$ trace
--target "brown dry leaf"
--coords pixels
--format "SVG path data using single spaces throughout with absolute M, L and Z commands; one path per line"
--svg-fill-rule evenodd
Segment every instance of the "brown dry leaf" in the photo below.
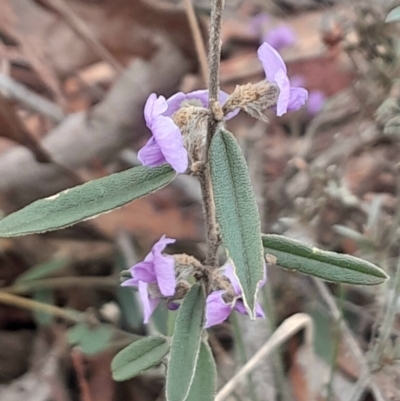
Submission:
M 18 143 L 27 148 L 33 153 L 37 161 L 43 163 L 50 163 L 51 159 L 46 150 L 42 148 L 40 144 L 33 135 L 30 134 L 21 123 L 17 115 L 11 102 L 0 95 L 0 137 L 6 138 Z

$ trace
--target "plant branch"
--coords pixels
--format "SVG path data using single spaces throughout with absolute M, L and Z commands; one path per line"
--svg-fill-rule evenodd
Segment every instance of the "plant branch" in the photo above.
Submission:
M 209 165 L 205 165 L 199 175 L 200 184 L 203 200 L 203 205 L 205 218 L 207 249 L 207 255 L 205 264 L 215 269 L 218 265 L 218 261 L 217 254 L 220 243 L 220 239 L 218 227 L 216 221 L 215 207 Z
M 199 172 L 199 178 L 201 186 L 205 216 L 207 247 L 207 253 L 206 264 L 215 269 L 218 264 L 217 253 L 220 241 L 215 213 L 215 209 L 209 161 L 208 155 L 212 137 L 214 136 L 218 126 L 223 119 L 223 113 L 221 108 L 218 103 L 219 91 L 220 44 L 221 40 L 222 14 L 224 4 L 224 0 L 212 0 L 211 19 L 209 37 L 209 54 L 208 58 L 209 78 L 208 82 L 209 98 L 209 115 L 207 129 L 207 135 L 205 147 L 205 158 L 203 167 Z
M 55 289 L 76 287 L 91 288 L 89 287 L 116 288 L 119 283 L 119 277 L 108 277 L 69 277 L 40 279 L 22 283 L 17 283 L 9 287 L 1 288 L 0 293 L 24 294 L 35 291 L 39 289 L 48 288 Z
M 83 314 L 80 312 L 68 310 L 55 306 L 46 304 L 29 299 L 24 298 L 16 295 L 0 292 L 0 303 L 29 310 L 43 312 L 49 314 L 53 316 L 58 317 L 71 322 L 77 323 L 81 322 L 83 318 Z
M 231 379 L 219 392 L 214 401 L 224 401 L 232 392 L 247 376 L 251 372 L 274 350 L 299 331 L 305 328 L 305 344 L 310 354 L 310 359 L 312 358 L 313 328 L 312 319 L 306 314 L 298 313 L 285 320 L 271 336 L 263 346 Z M 310 390 L 309 400 L 311 401 L 313 398 Z M 307 366 L 312 366 L 312 360 Z M 311 372 L 308 373 L 311 377 Z
M 211 19 L 210 25 L 209 48 L 208 66 L 209 68 L 209 106 L 212 111 L 212 103 L 218 101 L 219 89 L 219 74 L 220 62 L 221 40 L 222 17 L 222 13 L 224 5 L 224 0 L 212 0 Z
M 208 82 L 209 98 L 209 114 L 206 145 L 206 164 L 208 160 L 208 154 L 210 145 L 219 123 L 223 118 L 223 113 L 221 108 L 218 104 L 219 92 L 219 74 L 220 64 L 221 42 L 222 15 L 224 4 L 224 0 L 212 0 L 211 19 L 209 37 L 209 54 L 208 58 L 209 78 Z
M 200 28 L 198 19 L 197 19 L 192 0 L 184 0 L 186 12 L 188 20 L 192 33 L 197 55 L 201 70 L 201 73 L 204 81 L 207 85 L 208 80 L 208 76 L 207 55 L 206 50 Z

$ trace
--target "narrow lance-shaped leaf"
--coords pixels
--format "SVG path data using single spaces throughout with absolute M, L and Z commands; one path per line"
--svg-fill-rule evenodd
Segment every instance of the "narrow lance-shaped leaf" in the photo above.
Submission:
M 197 363 L 194 378 L 186 401 L 213 401 L 215 397 L 216 385 L 216 368 L 213 356 L 210 348 L 207 343 L 202 342 L 201 344 L 199 356 Z
M 152 336 L 150 337 L 146 337 L 132 343 L 119 352 L 114 358 L 111 365 L 113 379 L 117 381 L 123 381 L 135 377 L 153 366 L 157 365 L 165 356 L 169 350 L 169 344 L 166 338 L 161 336 Z
M 179 310 L 175 325 L 174 335 L 173 335 L 169 362 L 167 374 L 166 389 L 166 395 L 167 401 L 185 401 L 188 396 L 189 390 L 194 378 L 196 365 L 198 360 L 200 348 L 201 338 L 204 323 L 205 293 L 201 285 L 198 283 L 193 286 L 185 297 Z
M 384 282 L 388 277 L 384 271 L 370 262 L 348 255 L 331 252 L 312 247 L 293 239 L 278 235 L 271 234 L 262 236 L 266 254 L 272 255 L 271 262 L 287 269 L 294 270 L 329 281 L 359 285 L 375 285 Z
M 0 237 L 10 237 L 43 232 L 64 228 L 120 207 L 136 199 L 140 198 L 165 186 L 175 178 L 175 173 L 170 166 L 165 165 L 155 168 L 137 167 L 80 185 L 63 191 L 50 197 L 36 201 L 22 209 L 0 220 Z
M 250 179 L 246 162 L 238 143 L 230 132 L 223 130 L 219 130 L 212 140 L 210 151 L 210 160 L 212 181 L 217 219 L 220 226 L 222 239 L 228 254 L 232 261 L 235 272 L 243 292 L 243 299 L 251 317 L 254 318 L 255 301 L 259 283 L 262 279 L 264 266 L 263 257 L 263 249 L 261 239 L 261 228 L 258 210 Z

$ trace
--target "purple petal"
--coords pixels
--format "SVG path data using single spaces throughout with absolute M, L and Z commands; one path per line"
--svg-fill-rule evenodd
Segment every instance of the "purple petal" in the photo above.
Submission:
M 173 296 L 175 293 L 176 283 L 174 265 L 175 265 L 174 258 L 168 255 L 163 255 L 154 255 L 154 267 L 157 278 L 157 282 L 161 293 L 165 296 Z
M 248 313 L 243 301 L 239 300 L 238 300 L 235 305 L 234 310 L 235 310 L 240 313 L 246 315 L 248 315 Z M 256 317 L 261 318 L 265 318 L 265 315 L 259 303 L 256 303 L 255 309 L 256 315 Z
M 133 278 L 126 280 L 121 283 L 121 286 L 125 287 L 130 286 L 137 287 L 138 285 L 138 281 Z
M 164 296 L 173 296 L 175 292 L 176 287 L 175 268 L 174 270 L 175 263 L 173 257 L 168 255 L 163 255 L 162 252 L 165 248 L 167 244 L 175 243 L 175 239 L 166 238 L 165 234 L 152 248 L 152 253 L 154 269 L 160 291 Z
M 208 90 L 196 90 L 198 91 L 193 91 L 186 94 L 181 91 L 167 99 L 168 106 L 168 110 L 163 114 L 166 116 L 171 116 L 182 107 L 184 102 L 191 101 L 195 100 L 198 101 L 198 106 L 208 108 Z
M 219 101 L 222 106 L 226 102 L 230 95 L 227 93 L 223 91 L 220 91 L 219 94 Z M 240 111 L 240 109 L 237 109 L 229 113 L 225 116 L 225 119 L 226 121 L 231 119 L 237 115 Z
M 290 83 L 288 78 L 286 74 L 283 70 L 279 70 L 275 75 L 275 81 L 279 87 L 280 90 L 277 102 L 277 116 L 281 116 L 287 112 L 291 94 L 290 87 Z
M 152 247 L 152 249 L 145 258 L 144 261 L 153 261 L 153 257 L 154 253 L 162 253 L 167 245 L 170 244 L 175 243 L 177 239 L 167 238 L 164 234 Z
M 140 281 L 139 280 L 139 285 L 138 285 L 140 297 L 142 302 L 143 308 L 144 318 L 144 322 L 146 325 L 149 321 L 149 319 L 152 314 L 158 305 L 160 301 L 160 299 L 156 299 L 150 298 L 148 291 L 148 284 L 144 282 Z
M 182 92 L 178 92 L 172 96 L 167 99 L 168 108 L 164 113 L 163 115 L 167 117 L 171 117 L 174 113 L 180 109 L 182 105 L 186 98 L 186 94 Z
M 265 36 L 264 34 L 263 40 L 268 43 L 277 50 L 279 50 L 285 47 L 293 45 L 296 41 L 296 37 L 293 30 L 287 26 L 282 25 L 270 30 Z
M 167 306 L 169 310 L 173 311 L 177 310 L 180 306 L 180 304 L 176 302 L 175 302 L 172 301 L 167 303 Z
M 243 302 L 244 301 L 238 300 L 235 305 L 233 309 L 240 313 L 246 315 L 248 315 L 247 309 L 246 308 Z
M 203 107 L 207 108 L 209 99 L 208 100 L 209 95 L 208 94 L 208 90 L 195 90 L 197 91 L 193 91 L 186 94 L 186 100 L 197 100 Z
M 261 318 L 265 318 L 265 315 L 260 304 L 258 303 L 256 303 L 255 311 L 256 313 L 256 317 Z
M 155 252 L 160 253 L 164 250 L 167 245 L 172 244 L 176 242 L 176 239 L 174 239 L 166 237 L 166 235 L 164 235 L 153 245 L 152 250 L 153 248 Z
M 182 104 L 186 101 L 192 101 L 197 100 L 200 107 L 208 108 L 208 90 L 198 90 L 185 94 L 180 92 L 172 96 L 167 100 L 168 106 L 168 110 L 163 114 L 166 116 L 171 116 L 182 107 Z M 219 91 L 219 101 L 222 106 L 226 101 L 230 95 L 223 91 Z M 237 109 L 227 115 L 224 119 L 228 120 L 236 116 L 241 110 Z
M 156 94 L 152 93 L 148 98 L 145 105 L 144 110 L 144 114 L 147 126 L 152 130 L 152 125 L 154 118 L 166 111 L 168 107 L 166 100 L 163 96 L 159 96 L 158 99 Z
M 304 86 L 305 84 L 305 78 L 303 76 L 299 75 L 295 75 L 290 78 L 290 83 L 291 87 L 295 87 Z
M 217 291 L 211 293 L 207 298 L 206 303 L 206 318 L 205 329 L 210 327 L 221 323 L 226 320 L 229 316 L 232 310 L 232 306 L 226 304 L 223 299 L 222 296 L 225 291 L 221 290 Z
M 142 165 L 152 167 L 157 167 L 167 162 L 159 146 L 155 140 L 153 136 L 148 140 L 145 146 L 140 149 L 138 153 L 138 158 Z
M 151 251 L 146 257 L 144 261 L 137 264 L 130 269 L 134 278 L 149 283 L 157 283 L 162 294 L 166 296 L 170 296 L 174 295 L 176 284 L 175 280 L 174 263 L 173 257 L 161 254 L 167 245 L 175 242 L 175 239 L 167 238 L 164 234 L 153 246 Z
M 156 273 L 154 267 L 153 262 L 150 262 L 145 260 L 145 261 L 140 262 L 133 266 L 130 270 L 132 274 L 133 278 L 136 282 L 142 281 L 148 283 L 156 283 L 157 281 Z
M 153 135 L 166 161 L 171 165 L 173 169 L 179 173 L 184 173 L 188 166 L 188 155 L 186 150 L 183 145 L 183 139 L 179 128 L 170 117 L 159 116 L 154 120 L 152 130 Z
M 321 91 L 317 90 L 313 91 L 310 91 L 308 99 L 307 106 L 308 112 L 312 115 L 314 115 L 318 113 L 322 108 L 326 99 L 326 95 Z
M 290 95 L 289 102 L 287 108 L 288 111 L 296 111 L 300 109 L 306 102 L 308 98 L 308 91 L 303 88 L 294 87 L 290 88 Z
M 258 57 L 263 67 L 267 79 L 272 82 L 275 82 L 275 77 L 278 71 L 282 69 L 286 76 L 287 71 L 286 66 L 281 56 L 272 46 L 267 43 L 263 43 L 258 50 Z
M 144 115 L 146 123 L 147 126 L 150 127 L 152 122 L 153 116 L 153 107 L 155 102 L 157 98 L 157 96 L 155 93 L 151 93 L 153 94 L 150 94 L 145 104 L 144 109 Z
M 223 274 L 229 279 L 234 290 L 236 296 L 240 296 L 242 295 L 242 291 L 237 278 L 236 277 L 234 273 L 234 269 L 232 264 L 228 263 L 226 266 Z

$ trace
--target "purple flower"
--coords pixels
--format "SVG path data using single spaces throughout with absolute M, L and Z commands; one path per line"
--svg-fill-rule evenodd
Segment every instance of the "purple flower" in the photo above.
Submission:
M 190 104 L 190 105 L 208 108 L 208 90 L 197 90 L 186 94 L 182 92 L 179 92 L 167 99 L 168 108 L 164 114 L 167 116 L 171 116 L 183 106 L 186 104 Z M 219 101 L 222 106 L 225 103 L 229 96 L 230 95 L 220 90 L 219 97 Z M 234 117 L 238 114 L 240 110 L 238 109 L 225 116 L 225 120 L 228 120 Z
M 160 301 L 160 295 L 167 297 L 173 296 L 175 292 L 176 284 L 174 265 L 174 260 L 172 256 L 161 254 L 167 245 L 175 242 L 175 239 L 166 238 L 164 234 L 153 246 L 151 251 L 142 262 L 140 262 L 130 268 L 132 278 L 127 280 L 120 285 L 125 286 L 134 286 L 138 288 L 144 311 L 144 323 L 148 323 L 150 317 Z
M 285 47 L 293 45 L 296 41 L 296 37 L 294 31 L 289 27 L 285 25 L 282 25 L 272 29 L 263 36 L 263 41 L 268 43 L 277 50 L 279 50 Z
M 184 173 L 188 166 L 188 154 L 185 148 L 181 132 L 179 128 L 172 119 L 173 114 L 186 104 L 202 107 L 208 107 L 208 90 L 198 90 L 186 94 L 182 92 L 179 92 L 167 99 L 162 96 L 157 97 L 156 93 L 152 93 L 147 100 L 144 111 L 144 114 L 147 127 L 151 130 L 152 136 L 148 141 L 144 147 L 139 150 L 138 154 L 138 158 L 144 166 L 154 167 L 159 166 L 165 163 L 169 163 L 177 173 Z M 220 91 L 219 100 L 221 104 L 225 103 L 229 96 L 226 92 Z M 238 114 L 240 110 L 238 109 L 226 115 L 225 120 L 232 118 Z
M 183 139 L 179 128 L 170 117 L 163 115 L 167 110 L 168 106 L 166 99 L 162 96 L 157 97 L 154 93 L 149 96 L 145 106 L 144 113 L 146 124 L 152 133 L 152 136 L 143 148 L 138 151 L 138 158 L 144 166 L 155 167 L 168 162 L 177 173 L 184 173 L 188 166 L 188 155 L 186 150 L 183 145 Z
M 317 114 L 322 108 L 326 99 L 326 95 L 321 91 L 317 90 L 312 90 L 314 91 L 310 91 L 307 103 L 307 107 L 309 114 L 313 116 Z
M 293 111 L 297 110 L 305 104 L 309 93 L 304 88 L 292 87 L 290 85 L 289 79 L 287 75 L 287 68 L 282 58 L 276 50 L 272 46 L 267 43 L 263 43 L 258 50 L 258 57 L 261 62 L 266 75 L 267 80 L 276 84 L 277 84 L 280 90 L 277 103 L 277 116 L 281 116 L 288 111 Z
M 213 292 L 207 297 L 206 304 L 206 318 L 205 329 L 221 323 L 227 319 L 233 310 L 235 310 L 242 314 L 249 315 L 242 300 L 240 299 L 242 295 L 242 291 L 234 274 L 233 267 L 231 264 L 227 264 L 224 274 L 230 281 L 235 294 L 235 298 L 231 304 L 227 304 L 222 297 L 226 290 L 221 290 Z M 256 302 L 256 316 L 261 318 L 265 317 L 264 313 L 260 305 Z M 266 281 L 266 271 L 264 271 L 264 280 L 260 283 L 260 287 L 264 285 Z

